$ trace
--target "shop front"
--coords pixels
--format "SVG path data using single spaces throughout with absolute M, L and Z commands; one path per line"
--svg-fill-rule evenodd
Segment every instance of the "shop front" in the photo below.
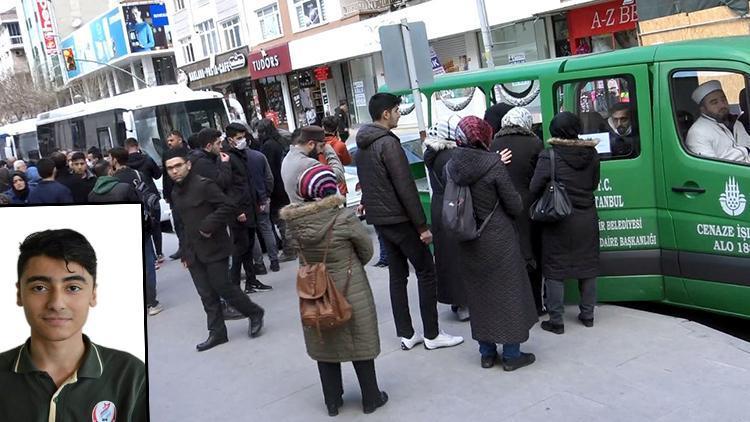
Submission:
M 225 96 L 230 113 L 230 120 L 248 122 L 254 117 L 254 107 L 251 81 L 248 75 L 248 58 L 249 50 L 246 46 L 226 53 L 218 55 L 213 59 L 207 59 L 185 66 L 180 69 L 181 82 L 186 83 L 193 90 L 210 90 L 220 92 Z
M 250 74 L 252 81 L 252 97 L 256 112 L 259 116 L 273 120 L 277 127 L 293 131 L 297 126 L 291 101 L 290 89 L 287 74 L 291 72 L 292 68 L 288 44 L 283 44 L 273 47 L 252 51 L 248 57 Z
M 637 29 L 638 17 L 636 4 L 635 0 L 617 0 L 567 11 L 567 32 L 569 49 L 572 54 L 582 54 L 615 50 L 632 47 L 638 45 Z M 563 33 L 566 31 L 560 30 L 555 33 Z

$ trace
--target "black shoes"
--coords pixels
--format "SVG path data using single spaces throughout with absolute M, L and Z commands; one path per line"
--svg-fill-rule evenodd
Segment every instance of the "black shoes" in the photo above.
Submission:
M 269 291 L 273 289 L 273 287 L 265 284 L 257 280 L 255 282 L 251 284 L 251 287 L 258 292 L 264 292 Z
M 508 359 L 503 358 L 502 364 L 504 371 L 513 371 L 522 367 L 530 365 L 535 362 L 535 355 L 531 353 L 524 353 L 522 352 L 520 357 Z
M 581 323 L 586 327 L 590 328 L 593 327 L 594 323 L 594 319 L 593 318 L 589 319 L 585 319 L 580 316 L 582 315 L 579 315 L 578 318 Z
M 244 293 L 247 294 L 255 293 L 258 291 L 254 289 L 252 284 L 248 282 L 245 283 Z
M 250 317 L 249 322 L 248 335 L 252 338 L 258 337 L 263 326 L 264 311 L 259 315 Z
M 263 275 L 267 274 L 267 270 L 263 262 L 258 264 L 255 264 L 253 265 L 254 269 L 254 273 L 257 275 Z
M 380 397 L 372 404 L 367 405 L 363 405 L 363 413 L 368 414 L 373 413 L 377 408 L 381 407 L 386 404 L 388 400 L 388 394 L 384 391 L 380 391 Z
M 546 331 L 548 331 L 559 335 L 564 333 L 564 324 L 557 324 L 553 323 L 550 321 L 543 321 L 541 324 L 541 328 Z
M 481 367 L 486 369 L 488 368 L 492 368 L 495 364 L 498 357 L 496 353 L 495 355 L 487 356 L 481 356 Z
M 223 309 L 224 320 L 236 320 L 248 318 L 240 312 L 238 310 L 227 303 L 225 303 Z
M 326 404 L 328 415 L 332 417 L 337 415 L 339 414 L 339 410 L 343 405 L 343 398 L 339 397 L 337 401 L 335 403 L 331 404 Z
M 196 345 L 196 349 L 200 352 L 208 350 L 214 347 L 224 343 L 228 342 L 228 338 L 226 336 L 222 337 L 218 337 L 213 335 L 209 335 L 208 339 L 205 341 Z
M 272 260 L 270 263 L 270 269 L 272 272 L 276 272 L 280 271 L 279 261 L 277 260 Z

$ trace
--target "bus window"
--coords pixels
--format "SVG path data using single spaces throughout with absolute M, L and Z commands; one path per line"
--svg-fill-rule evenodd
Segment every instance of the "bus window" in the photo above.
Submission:
M 602 160 L 629 159 L 638 157 L 640 153 L 640 142 L 639 127 L 637 119 L 637 104 L 635 96 L 635 84 L 632 76 L 620 76 L 577 81 L 558 85 L 556 93 L 558 111 L 569 111 L 578 115 L 581 120 L 582 129 L 581 138 L 598 139 L 597 149 Z
M 703 71 L 685 70 L 673 73 L 671 79 L 671 94 L 675 124 L 682 146 L 687 152 L 705 159 L 720 160 L 746 164 L 750 164 L 750 120 L 748 116 L 748 107 L 750 100 L 747 88 L 749 75 L 728 71 Z
M 486 95 L 479 87 L 467 87 L 434 92 L 432 96 L 431 105 L 431 122 L 434 124 L 441 120 L 446 120 L 454 115 L 461 118 L 471 115 L 482 117 L 486 109 Z

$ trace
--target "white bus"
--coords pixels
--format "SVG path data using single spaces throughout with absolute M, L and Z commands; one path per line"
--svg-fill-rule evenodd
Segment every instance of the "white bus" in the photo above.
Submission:
M 36 160 L 40 158 L 36 129 L 36 118 L 21 121 L 0 127 L 0 159 L 6 159 L 10 157 L 15 157 L 27 161 L 32 160 Z

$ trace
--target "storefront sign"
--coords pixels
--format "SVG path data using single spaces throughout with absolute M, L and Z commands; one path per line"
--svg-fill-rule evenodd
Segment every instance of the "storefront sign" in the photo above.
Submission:
M 189 81 L 196 81 L 220 75 L 245 68 L 247 65 L 247 60 L 245 54 L 239 51 L 237 51 L 222 61 L 218 62 L 213 66 L 208 66 L 188 72 Z
M 365 92 L 364 83 L 363 81 L 353 81 L 353 88 L 355 100 L 355 106 L 359 107 L 363 107 L 367 106 L 367 100 Z
M 314 69 L 314 71 L 315 79 L 319 81 L 325 81 L 329 79 L 331 79 L 331 70 L 330 66 L 319 66 Z
M 569 35 L 570 39 L 575 39 L 630 30 L 635 29 L 638 21 L 636 2 L 625 0 L 614 1 L 569 11 L 567 17 L 568 21 Z
M 240 79 L 247 78 L 248 57 L 249 49 L 246 47 L 215 56 L 213 60 L 207 59 L 185 66 L 179 69 L 185 76 L 191 89 L 200 89 L 226 83 Z M 178 71 L 178 77 L 182 75 Z
M 281 46 L 264 49 L 250 53 L 248 57 L 250 64 L 250 72 L 252 79 L 257 79 L 287 73 L 291 71 L 291 61 L 289 52 L 288 43 Z
M 50 4 L 48 0 L 37 0 L 36 5 L 37 3 L 38 14 L 40 30 L 43 36 L 46 54 L 51 56 L 58 55 L 58 46 L 54 29 L 50 8 Z

